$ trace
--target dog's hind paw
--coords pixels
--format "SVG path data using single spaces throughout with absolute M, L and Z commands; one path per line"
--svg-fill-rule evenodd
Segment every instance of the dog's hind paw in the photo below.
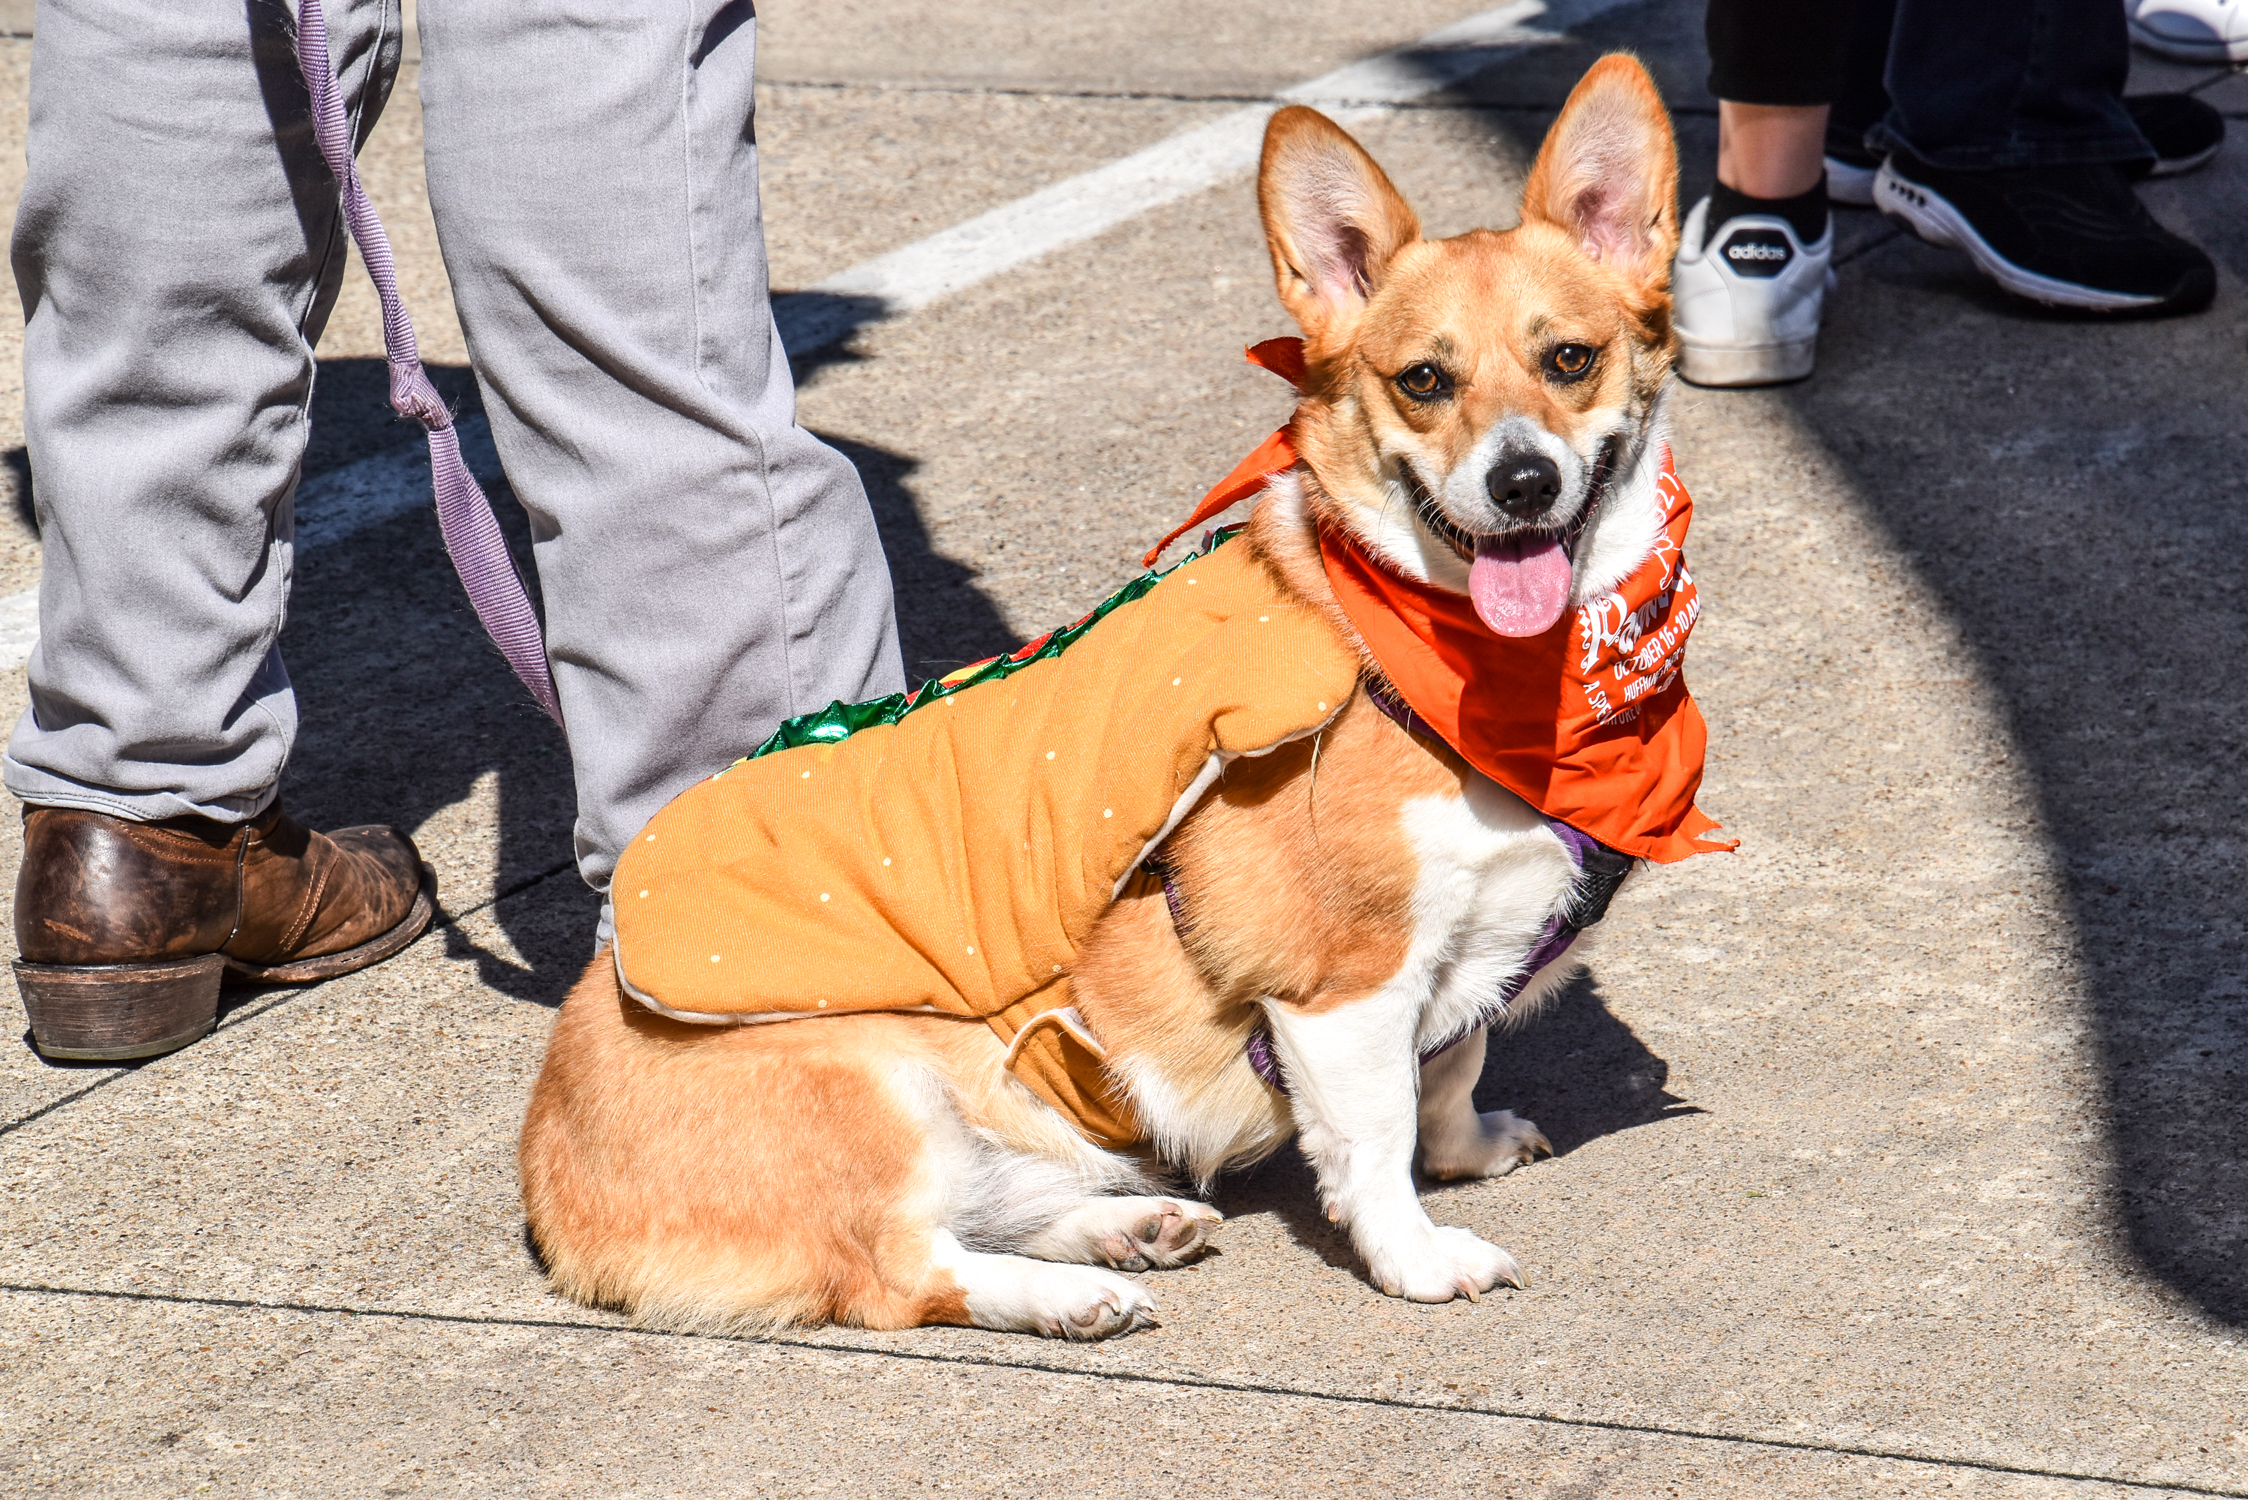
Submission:
M 1437 1180 L 1503 1176 L 1520 1166 L 1528 1165 L 1539 1155 L 1553 1155 L 1551 1144 L 1534 1123 L 1519 1118 L 1506 1110 L 1470 1116 L 1464 1127 L 1434 1139 L 1425 1130 L 1421 1145 L 1422 1169 L 1427 1177 Z
M 1156 1325 L 1156 1308 L 1152 1297 L 1135 1284 L 1117 1275 L 1088 1267 L 1042 1266 L 1024 1289 L 1023 1307 L 1033 1330 L 1045 1336 L 1080 1341 L 1102 1340 Z
M 1026 1245 L 1026 1253 L 1053 1260 L 1101 1264 L 1130 1271 L 1175 1267 L 1196 1259 L 1208 1251 L 1210 1236 L 1222 1222 L 1222 1214 L 1208 1205 L 1190 1200 L 1155 1197 L 1120 1197 L 1091 1200 L 1066 1214 Z
M 1152 1295 L 1132 1281 L 1111 1271 L 1083 1265 L 1064 1265 L 1020 1255 L 967 1251 L 946 1231 L 932 1235 L 933 1268 L 948 1273 L 957 1284 L 967 1321 L 980 1328 L 1079 1340 L 1103 1339 L 1156 1325 L 1156 1305 Z

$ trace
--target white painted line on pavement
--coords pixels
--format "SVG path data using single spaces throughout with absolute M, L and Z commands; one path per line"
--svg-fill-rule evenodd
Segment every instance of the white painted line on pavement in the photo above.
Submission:
M 1314 104 L 1348 126 L 1439 91 L 1524 50 L 1559 43 L 1568 29 L 1634 0 L 1521 0 L 1430 32 L 1417 41 L 1326 74 L 1097 169 L 1073 177 L 774 300 L 774 315 L 789 353 L 800 355 L 830 344 L 865 323 L 917 309 L 1015 267 L 1094 237 L 1136 216 L 1192 195 L 1255 167 L 1267 119 L 1284 103 Z
M 36 587 L 0 597 L 0 669 L 12 669 L 25 661 L 38 637 L 38 591 Z
M 405 512 L 433 506 L 427 447 L 418 441 L 405 450 L 385 450 L 324 473 L 300 485 L 295 502 L 295 545 L 299 552 L 327 547 Z M 0 597 L 0 670 L 11 670 L 24 664 L 38 638 L 37 588 Z M 500 472 L 485 417 L 471 414 L 456 426 L 469 467 L 483 483 L 490 484 Z
M 788 351 L 797 355 L 825 346 L 867 322 L 911 311 L 1252 169 L 1258 160 L 1265 122 L 1284 103 L 1314 104 L 1346 126 L 1379 115 L 1388 107 L 1414 102 L 1528 49 L 1559 43 L 1571 27 L 1638 0 L 1519 0 L 1428 33 L 1414 42 L 1340 68 L 1097 169 L 1081 174 L 825 279 L 805 291 L 774 298 L 773 312 Z M 431 503 L 427 453 L 417 443 L 410 450 L 381 452 L 303 483 L 296 500 L 296 546 L 301 552 L 326 547 L 399 514 Z M 37 589 L 0 597 L 0 671 L 22 666 L 37 639 Z M 476 415 L 459 424 L 464 448 L 480 477 L 498 472 L 486 422 Z
M 300 487 L 295 506 L 295 546 L 299 553 L 332 545 L 371 526 L 413 509 L 431 509 L 434 504 L 427 444 L 417 439 L 404 449 L 381 452 L 318 476 Z M 455 424 L 466 462 L 481 484 L 492 485 L 500 472 L 486 417 L 475 413 Z

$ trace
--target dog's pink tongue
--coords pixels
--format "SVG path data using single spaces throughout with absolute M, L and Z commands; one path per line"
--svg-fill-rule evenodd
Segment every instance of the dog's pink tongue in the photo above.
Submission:
M 1549 630 L 1564 613 L 1571 582 L 1571 565 L 1566 549 L 1552 536 L 1519 540 L 1480 539 L 1470 571 L 1470 598 L 1479 617 L 1497 634 L 1512 637 L 1536 636 Z

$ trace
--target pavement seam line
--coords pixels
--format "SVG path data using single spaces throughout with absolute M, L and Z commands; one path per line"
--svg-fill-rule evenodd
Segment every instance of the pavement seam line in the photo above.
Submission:
M 99 1090 L 134 1072 L 132 1068 L 118 1068 L 87 1086 L 65 1095 L 19 1118 L 0 1126 L 0 1137 L 4 1137 Z
M 546 881 L 575 868 L 573 858 L 530 876 L 474 905 L 457 912 L 449 912 L 440 907 L 430 926 L 422 936 L 441 929 L 459 932 L 465 919 L 534 889 Z M 319 981 L 311 984 L 295 987 L 276 997 L 269 1003 L 255 1009 L 242 1007 L 220 1022 L 217 1031 L 267 1015 L 289 1003 L 323 989 L 328 981 Z M 423 939 L 417 938 L 410 948 Z
M 1291 102 L 1319 106 L 1346 127 L 1439 92 L 1533 49 L 1562 42 L 1570 28 L 1640 0 L 1518 0 L 1427 33 L 1414 41 L 1331 71 L 1098 167 L 1062 180 L 835 274 L 800 291 L 772 299 L 773 315 L 787 352 L 798 357 L 829 346 L 867 324 L 911 312 L 1250 171 L 1259 159 L 1266 120 Z
M 494 907 L 503 901 L 532 890 L 546 881 L 575 867 L 575 859 L 564 861 L 547 870 L 525 878 L 507 889 L 495 893 L 482 902 L 456 913 L 439 910 L 423 937 L 442 928 L 458 932 L 464 919 Z M 329 981 L 319 982 L 293 987 L 275 997 L 268 1003 L 253 1009 L 247 1006 L 240 1007 L 220 1022 L 214 1030 L 225 1030 L 272 1013 L 287 1004 L 323 989 Z M 49 1108 L 54 1108 L 71 1101 L 64 1100 Z M 411 947 L 419 944 L 422 938 L 417 937 Z
M 545 870 L 526 877 L 506 889 L 495 892 L 482 902 L 458 912 L 449 912 L 440 907 L 432 927 L 457 927 L 462 920 L 530 890 L 557 876 L 575 868 L 575 858 L 561 862 Z
M 2006 1475 L 2105 1484 L 2146 1491 L 2214 1497 L 2218 1500 L 2248 1500 L 2248 1491 L 2010 1464 L 1964 1457 L 1943 1457 L 1859 1446 L 1531 1412 L 1294 1388 L 1197 1376 L 1075 1368 L 1031 1360 L 1016 1361 L 930 1352 L 874 1349 L 786 1338 L 713 1335 L 572 1320 L 474 1315 L 0 1282 L 0 1292 L 159 1304 L 510 1328 L 551 1329 L 651 1338 L 750 1344 L 832 1355 L 861 1356 L 965 1368 L 1043 1373 L 1088 1379 L 1512 1421 L 1567 1428 L 1861 1458 Z
M 429 931 L 445 928 L 457 931 L 462 920 L 528 891 L 575 867 L 575 860 L 567 860 L 531 876 L 469 908 L 453 914 L 440 909 Z M 258 1019 L 325 987 L 326 981 L 288 988 L 262 1005 L 243 1005 L 223 1016 L 214 1027 L 214 1034 Z M 98 1090 L 138 1072 L 137 1068 L 125 1067 L 0 1127 L 1 1138 L 90 1095 Z

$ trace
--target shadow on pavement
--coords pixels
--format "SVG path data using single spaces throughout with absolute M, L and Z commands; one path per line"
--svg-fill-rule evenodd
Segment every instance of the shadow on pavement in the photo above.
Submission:
M 1564 1156 L 1593 1140 L 1634 1127 L 1703 1110 L 1666 1092 L 1670 1066 L 1607 1008 L 1595 977 L 1580 974 L 1538 1013 L 1518 1025 L 1496 1029 L 1490 1035 L 1484 1070 L 1474 1095 L 1478 1111 L 1507 1110 L 1537 1123 L 1558 1156 Z
M 1508 1110 L 1537 1123 L 1559 1158 L 1600 1137 L 1702 1110 L 1666 1092 L 1669 1066 L 1604 1005 L 1596 980 L 1581 974 L 1535 1015 L 1518 1025 L 1493 1030 L 1474 1100 L 1478 1111 Z M 1263 1164 L 1221 1178 L 1211 1197 L 1228 1216 L 1269 1211 L 1293 1238 L 1328 1264 L 1365 1280 L 1365 1271 L 1345 1232 L 1322 1216 L 1314 1175 L 1298 1149 L 1292 1143 Z M 1433 1199 L 1464 1185 L 1422 1182 L 1423 1198 Z M 1431 1200 L 1430 1215 L 1444 1223 L 1445 1211 Z
M 776 294 L 772 300 L 774 318 L 790 355 L 793 375 L 799 390 L 809 385 L 828 364 L 855 363 L 864 357 L 849 349 L 850 337 L 859 329 L 889 317 L 889 306 L 878 297 L 809 291 Z
M 1940 597 L 1977 656 L 2034 783 L 2068 900 L 2106 1084 L 2117 1198 L 2130 1243 L 2147 1268 L 2221 1320 L 2248 1324 L 2248 909 L 2241 896 L 2248 787 L 2239 770 L 2248 732 L 2248 680 L 2232 669 L 2248 639 L 2240 560 L 2248 551 L 2248 435 L 2227 406 L 2248 376 L 2232 308 L 2170 323 L 2094 326 L 1951 291 L 1960 272 L 1946 257 L 1908 240 L 1867 258 L 1865 283 L 1844 283 L 1858 337 L 1831 340 L 1818 375 L 1787 400 L 1847 473 L 1865 508 Z
M 26 448 L 18 446 L 0 452 L 0 466 L 6 469 L 15 521 L 27 535 L 36 537 L 38 529 L 28 452 Z
M 1781 397 L 1836 462 L 1867 513 L 1942 600 L 1997 695 L 2038 796 L 2068 897 L 2083 978 L 2112 1129 L 2113 1192 L 2129 1242 L 2144 1267 L 2222 1321 L 2248 1325 L 2248 903 L 2241 896 L 2248 841 L 2248 678 L 2233 669 L 2248 641 L 2248 433 L 2237 404 L 2248 375 L 2238 280 L 2223 283 L 2214 309 L 2186 319 L 2109 321 L 2040 308 L 2003 295 L 1958 256 L 1898 235 L 1868 210 L 1836 211 L 1842 282 L 1829 307 L 1816 376 Z M 1580 29 L 1565 42 L 1487 71 L 1447 94 L 1528 158 L 1568 83 L 1610 48 L 1638 50 L 1673 108 L 1679 135 L 1682 209 L 1709 190 L 1716 155 L 1698 6 L 1630 7 Z M 2190 177 L 2141 189 L 2150 209 L 2236 277 L 2248 274 L 2248 146 L 2236 133 L 2214 164 Z
M 851 459 L 863 478 L 882 539 L 896 597 L 901 651 L 909 684 L 1012 649 L 1021 642 L 989 599 L 975 586 L 973 570 L 932 550 L 911 481 L 920 461 L 823 431 L 817 435 Z
M 546 879 L 576 882 L 570 865 L 574 796 L 566 747 L 480 629 L 447 557 L 432 508 L 421 507 L 300 557 L 283 649 L 298 696 L 300 730 L 283 789 L 292 813 L 316 828 L 374 821 L 415 829 L 472 795 L 487 776 L 498 802 L 496 868 L 489 889 L 504 894 Z M 315 396 L 307 477 L 387 449 L 409 451 L 419 432 L 391 416 L 381 360 L 322 360 Z M 539 903 L 500 903 L 496 918 L 525 963 L 477 949 L 457 924 L 443 929 L 450 953 L 477 958 L 483 982 L 511 996 L 556 1004 L 590 953 L 591 893 L 582 925 L 564 934 Z M 490 487 L 495 508 L 521 571 L 537 597 L 525 518 L 503 484 Z M 462 416 L 481 409 L 470 372 L 456 365 L 430 371 Z M 440 881 L 441 922 L 484 898 L 484 891 L 450 890 Z M 457 851 L 424 848 L 441 868 L 469 863 Z M 451 839 L 481 840 L 482 828 L 463 827 Z

